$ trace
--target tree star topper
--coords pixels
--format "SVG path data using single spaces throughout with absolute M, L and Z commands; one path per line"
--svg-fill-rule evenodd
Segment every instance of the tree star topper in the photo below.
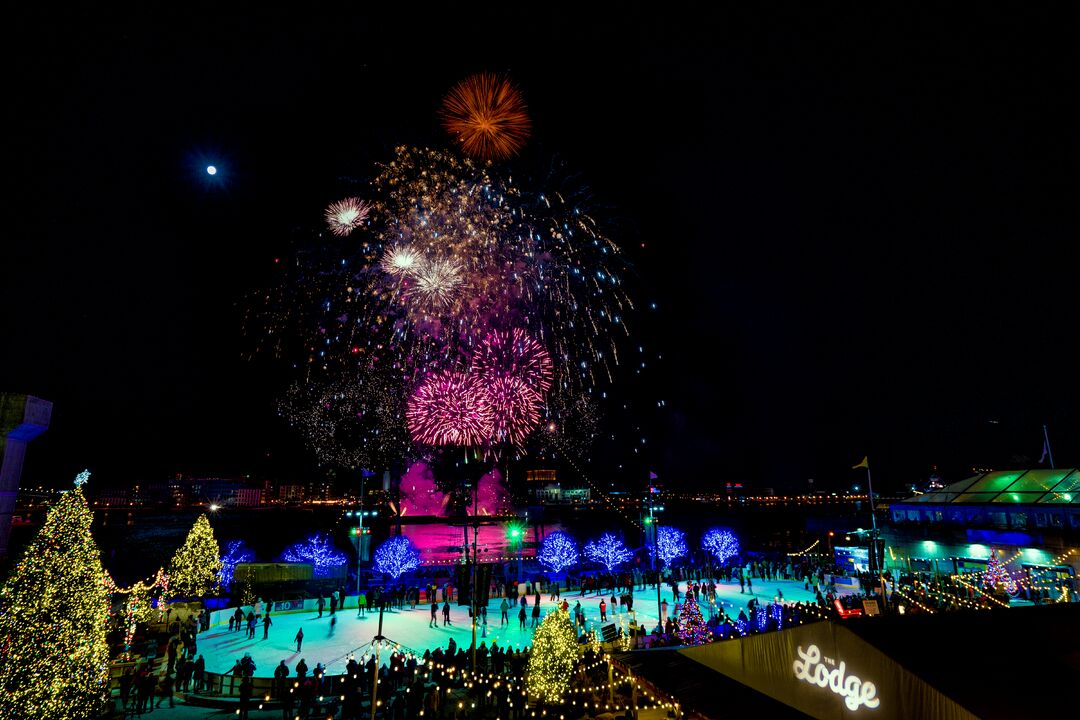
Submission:
M 88 469 L 84 469 L 84 470 L 78 473 L 74 481 L 74 485 L 77 487 L 81 487 L 87 482 L 89 478 L 91 473 Z

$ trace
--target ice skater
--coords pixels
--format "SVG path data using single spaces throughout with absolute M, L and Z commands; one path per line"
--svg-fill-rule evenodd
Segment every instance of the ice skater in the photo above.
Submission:
M 301 652 L 304 635 L 301 627 L 296 635 L 294 639 L 297 645 L 296 653 Z

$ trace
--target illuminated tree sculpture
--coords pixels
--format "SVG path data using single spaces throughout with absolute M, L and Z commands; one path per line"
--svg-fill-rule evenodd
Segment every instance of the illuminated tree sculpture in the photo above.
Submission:
M 375 567 L 380 572 L 387 574 L 395 580 L 399 579 L 404 573 L 412 571 L 419 567 L 419 553 L 408 538 L 403 536 L 390 537 L 376 549 L 374 556 Z
M 334 547 L 329 537 L 316 534 L 305 542 L 295 544 L 285 551 L 284 558 L 287 562 L 312 563 L 314 575 L 318 577 L 330 576 L 332 568 L 345 565 L 348 557 Z
M 551 570 L 556 576 L 563 570 L 577 563 L 579 558 L 578 547 L 570 535 L 561 531 L 549 533 L 544 539 L 537 553 L 537 558 L 541 564 Z
M 719 564 L 723 565 L 728 560 L 738 555 L 740 551 L 740 547 L 738 539 L 732 531 L 726 528 L 712 528 L 706 532 L 701 541 L 701 547 L 715 558 Z
M 693 594 L 688 591 L 676 622 L 676 633 L 686 645 L 700 645 L 709 642 L 712 638 L 712 634 L 705 621 Z
M 686 555 L 688 551 L 685 535 L 682 531 L 670 526 L 659 526 L 656 533 L 656 542 L 653 551 L 656 556 L 664 565 L 669 567 L 675 560 Z
M 169 572 L 169 597 L 201 597 L 207 595 L 217 584 L 222 565 L 219 546 L 215 538 L 207 516 L 203 514 L 196 520 L 183 545 L 178 549 L 171 562 Z
M 254 553 L 245 547 L 242 540 L 235 540 L 228 543 L 226 552 L 221 558 L 221 569 L 218 575 L 219 585 L 228 592 L 232 584 L 236 566 L 241 563 L 252 562 L 255 558 Z
M 107 693 L 108 647 L 106 641 L 109 602 L 106 596 L 106 579 L 97 545 L 90 534 L 92 516 L 80 486 L 62 495 L 46 517 L 45 523 L 0 591 L 0 717 L 39 720 L 78 720 L 98 716 Z
M 992 549 L 988 561 L 988 566 L 984 578 L 984 586 L 994 589 L 1000 584 L 1008 594 L 1017 594 L 1017 586 L 1016 582 L 1003 564 L 997 558 L 996 550 Z
M 586 543 L 584 550 L 586 557 L 592 561 L 604 565 L 610 574 L 615 568 L 633 558 L 633 552 L 627 549 L 623 541 L 617 538 L 612 533 L 603 534 L 598 541 Z
M 578 644 L 576 634 L 567 610 L 558 609 L 546 615 L 533 636 L 533 646 L 529 659 L 526 682 L 529 695 L 539 701 L 550 703 L 559 703 L 568 689 L 575 669 L 579 661 L 584 646 Z

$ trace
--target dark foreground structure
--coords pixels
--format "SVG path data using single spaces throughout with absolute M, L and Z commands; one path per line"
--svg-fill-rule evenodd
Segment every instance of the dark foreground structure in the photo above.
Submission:
M 617 660 L 683 702 L 685 710 L 707 718 L 744 717 L 745 713 L 765 711 L 770 718 L 814 718 L 830 720 L 863 716 L 880 719 L 1007 720 L 1030 717 L 1053 717 L 1076 709 L 1076 684 L 1080 678 L 1080 605 L 1072 603 L 994 611 L 955 612 L 932 615 L 875 617 L 818 623 L 690 648 L 622 653 Z

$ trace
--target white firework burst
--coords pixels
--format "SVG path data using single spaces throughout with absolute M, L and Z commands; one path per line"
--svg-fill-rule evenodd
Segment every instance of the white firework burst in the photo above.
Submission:
M 451 259 L 437 259 L 426 262 L 420 263 L 414 275 L 414 283 L 409 290 L 408 295 L 431 307 L 447 307 L 452 305 L 456 299 L 457 292 L 463 283 L 462 270 L 460 264 Z
M 370 212 L 371 206 L 363 200 L 354 197 L 344 199 L 333 203 L 325 210 L 325 217 L 330 230 L 335 234 L 342 237 L 347 236 L 356 228 L 361 225 Z
M 388 274 L 395 276 L 411 275 L 416 273 L 422 261 L 421 256 L 412 248 L 408 246 L 392 246 L 386 250 L 380 263 L 382 270 Z

